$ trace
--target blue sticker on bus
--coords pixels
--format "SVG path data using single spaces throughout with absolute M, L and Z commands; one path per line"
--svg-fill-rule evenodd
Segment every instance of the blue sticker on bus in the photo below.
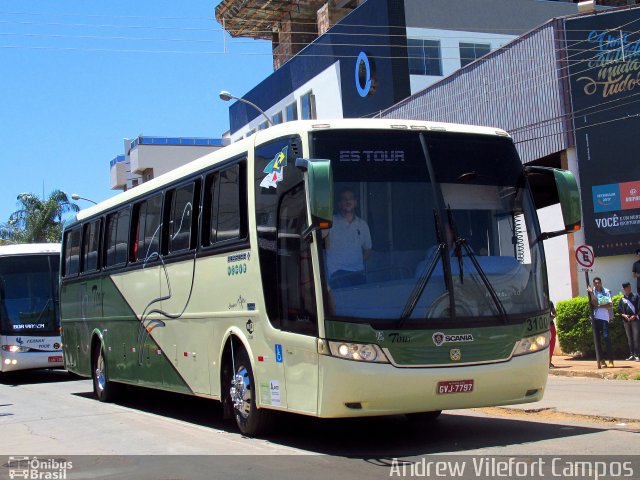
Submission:
M 281 363 L 283 362 L 282 349 L 282 345 L 280 344 L 275 344 L 275 353 L 276 361 L 277 363 Z

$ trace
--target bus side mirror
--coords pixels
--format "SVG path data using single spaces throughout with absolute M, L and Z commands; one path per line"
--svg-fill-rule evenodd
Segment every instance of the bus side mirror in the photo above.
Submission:
M 330 160 L 310 159 L 297 158 L 295 163 L 296 167 L 306 173 L 307 193 L 310 207 L 311 223 L 303 233 L 303 237 L 306 238 L 315 230 L 331 228 L 333 216 L 333 183 L 331 163 Z
M 570 171 L 546 167 L 531 166 L 525 168 L 534 198 L 534 202 L 537 209 L 556 203 L 560 203 L 565 229 L 560 231 L 542 233 L 538 240 L 543 240 L 568 233 L 572 233 L 581 229 L 581 204 L 579 191 L 575 177 Z

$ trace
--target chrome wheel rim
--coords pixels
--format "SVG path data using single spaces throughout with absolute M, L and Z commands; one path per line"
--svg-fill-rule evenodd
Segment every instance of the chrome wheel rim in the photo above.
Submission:
M 101 352 L 96 363 L 95 371 L 96 385 L 97 389 L 101 392 L 104 391 L 105 385 L 105 371 L 104 358 Z
M 232 380 L 231 385 L 230 393 L 234 408 L 235 411 L 244 419 L 248 418 L 250 414 L 252 395 L 251 385 L 248 371 L 245 367 L 241 366 Z

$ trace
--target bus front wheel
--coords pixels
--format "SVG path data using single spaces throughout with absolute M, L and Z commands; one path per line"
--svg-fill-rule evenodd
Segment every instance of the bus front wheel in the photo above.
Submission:
M 110 402 L 115 399 L 117 386 L 108 380 L 108 376 L 106 360 L 102 346 L 98 345 L 94 349 L 92 365 L 92 371 L 93 387 L 94 393 L 99 401 L 104 402 Z
M 267 432 L 271 426 L 274 413 L 265 409 L 260 409 L 256 407 L 257 394 L 257 390 L 250 360 L 246 350 L 243 349 L 238 352 L 234 362 L 235 365 L 233 374 L 230 384 L 230 397 L 233 407 L 234 416 L 239 429 L 242 434 L 248 436 L 256 436 Z

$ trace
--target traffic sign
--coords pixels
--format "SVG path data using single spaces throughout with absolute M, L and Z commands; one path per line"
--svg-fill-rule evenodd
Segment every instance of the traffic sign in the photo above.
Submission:
M 585 245 L 581 245 L 576 248 L 575 255 L 576 260 L 579 265 L 580 266 L 586 269 L 590 269 L 593 265 L 595 260 L 595 256 L 592 247 Z

